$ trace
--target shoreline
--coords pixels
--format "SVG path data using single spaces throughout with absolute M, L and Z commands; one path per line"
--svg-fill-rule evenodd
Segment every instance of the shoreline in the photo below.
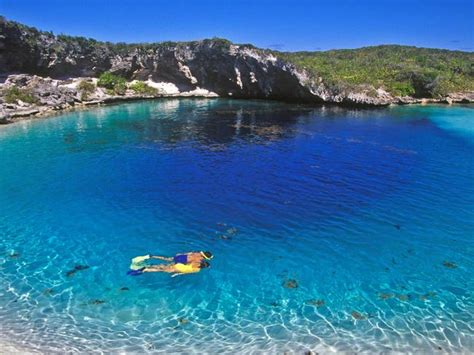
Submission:
M 165 95 L 157 97 L 138 96 L 124 97 L 115 97 L 100 101 L 88 102 L 64 108 L 58 109 L 47 108 L 42 110 L 38 110 L 34 112 L 27 112 L 31 110 L 18 111 L 17 113 L 11 113 L 10 118 L 4 118 L 0 117 L 0 127 L 9 125 L 20 122 L 52 118 L 66 113 L 78 111 L 84 111 L 96 108 L 122 104 L 139 101 L 147 101 L 167 99 L 217 99 L 220 97 L 206 96 L 180 96 Z
M 396 102 L 385 105 L 351 105 L 336 103 L 318 103 L 298 102 L 275 100 L 257 99 L 225 98 L 217 96 L 205 96 L 175 94 L 174 95 L 148 96 L 116 96 L 108 97 L 102 100 L 87 101 L 76 105 L 58 109 L 47 107 L 39 107 L 43 109 L 27 109 L 10 112 L 8 117 L 4 117 L 0 116 L 0 126 L 7 126 L 19 122 L 36 120 L 52 118 L 66 113 L 78 111 L 83 111 L 101 107 L 124 104 L 139 101 L 148 101 L 168 99 L 213 99 L 258 100 L 295 104 L 310 105 L 316 107 L 329 106 L 350 109 L 377 109 L 386 107 L 426 105 L 431 105 L 452 106 L 474 104 L 474 101 L 453 101 L 449 102 L 444 99 L 418 99 L 411 102 Z
M 353 109 L 367 109 L 403 105 L 413 105 L 442 104 L 446 105 L 474 103 L 474 91 L 452 93 L 444 97 L 434 98 L 394 97 L 384 92 L 382 96 L 372 97 L 357 92 L 348 92 L 342 95 L 325 97 L 324 99 L 308 98 L 297 99 L 290 97 L 269 97 L 257 95 L 234 95 L 230 92 L 222 95 L 204 88 L 177 87 L 173 82 L 161 82 L 154 81 L 150 78 L 146 81 L 135 80 L 124 83 L 122 91 L 118 92 L 99 86 L 99 79 L 90 77 L 80 77 L 65 79 L 55 79 L 35 75 L 23 74 L 13 74 L 3 77 L 4 82 L 0 82 L 0 126 L 26 120 L 52 117 L 73 110 L 80 110 L 98 106 L 146 100 L 177 98 L 216 98 L 250 100 L 260 100 L 316 106 L 314 107 L 330 106 Z
M 27 121 L 40 120 L 56 117 L 66 113 L 78 111 L 84 111 L 96 108 L 122 104 L 139 101 L 146 101 L 174 99 L 222 99 L 222 97 L 198 96 L 183 96 L 177 95 L 175 96 L 147 97 L 124 97 L 117 100 L 106 100 L 98 102 L 93 102 L 69 107 L 57 110 L 53 109 L 48 109 L 31 113 L 26 111 L 20 111 L 7 119 L 0 117 L 0 127 L 4 126 L 8 126 L 15 123 Z M 349 109 L 376 109 L 393 106 L 425 106 L 429 105 L 452 106 L 474 104 L 474 102 L 458 102 L 448 103 L 441 100 L 424 100 L 423 102 L 403 103 L 394 103 L 382 106 L 362 106 L 344 105 L 331 103 L 323 104 L 311 104 L 317 107 L 328 106 L 332 106 Z M 242 99 L 245 100 L 260 100 L 258 99 Z M 276 101 L 274 100 L 269 100 L 259 99 L 265 101 Z M 308 103 L 299 103 L 304 104 L 308 105 Z M 290 103 L 294 102 L 286 102 Z

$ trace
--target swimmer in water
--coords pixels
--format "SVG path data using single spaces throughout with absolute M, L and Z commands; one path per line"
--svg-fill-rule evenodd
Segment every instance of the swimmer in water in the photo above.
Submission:
M 191 252 L 180 254 L 178 254 L 173 257 L 166 257 L 153 255 L 149 255 L 149 259 L 157 259 L 167 261 L 171 261 L 175 263 L 187 264 L 194 263 L 199 263 L 202 261 L 210 260 L 213 258 L 213 254 L 208 251 L 200 251 L 198 252 Z
M 163 272 L 172 274 L 172 278 L 173 277 L 180 275 L 200 272 L 202 269 L 210 267 L 210 264 L 206 261 L 202 261 L 198 263 L 194 262 L 186 264 L 178 263 L 169 264 L 163 265 L 154 265 L 146 266 L 136 270 L 130 270 L 127 275 L 135 276 L 140 275 L 147 272 Z

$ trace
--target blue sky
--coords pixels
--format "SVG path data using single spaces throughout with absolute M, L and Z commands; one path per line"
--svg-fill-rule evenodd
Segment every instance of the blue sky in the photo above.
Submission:
M 149 42 L 171 40 L 189 40 L 216 37 L 226 38 L 238 43 L 251 43 L 257 46 L 289 51 L 302 50 L 323 50 L 335 48 L 351 48 L 380 44 L 402 44 L 473 51 L 474 0 L 376 0 L 274 1 L 176 0 L 0 0 L 0 14 L 10 19 L 53 32 L 92 37 L 100 40 L 132 42 Z

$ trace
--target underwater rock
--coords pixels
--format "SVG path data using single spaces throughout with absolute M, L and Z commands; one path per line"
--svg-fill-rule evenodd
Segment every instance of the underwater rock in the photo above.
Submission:
M 89 266 L 85 265 L 76 265 L 74 269 L 77 271 L 85 270 L 89 268 Z
M 43 291 L 43 295 L 48 296 L 52 295 L 53 293 L 54 295 L 54 290 L 52 288 L 48 288 L 44 290 Z
M 208 145 L 208 150 L 212 152 L 221 152 L 226 150 L 228 148 L 225 145 L 221 144 L 214 144 L 209 146 Z
M 121 291 L 128 291 L 131 290 L 127 287 L 122 287 L 118 290 Z
M 263 135 L 272 136 L 279 135 L 283 133 L 283 131 L 281 127 L 276 125 L 270 125 L 272 126 L 257 127 L 255 128 L 255 132 L 259 135 Z
M 357 311 L 352 311 L 351 314 L 354 319 L 359 320 L 366 320 L 367 318 L 367 316 L 362 314 Z
M 408 301 L 411 297 L 410 295 L 402 294 L 397 294 L 395 297 L 401 301 L 406 302 L 404 301 Z
M 400 228 L 402 227 L 398 224 L 394 224 L 393 226 L 398 230 L 402 229 Z
M 87 303 L 90 305 L 100 305 L 106 303 L 106 301 L 98 299 L 94 299 L 96 300 L 92 300 Z
M 419 298 L 420 300 L 425 301 L 431 298 L 432 298 L 436 297 L 437 293 L 435 292 L 430 291 L 430 292 L 425 293 L 424 295 L 420 295 Z
M 378 294 L 379 298 L 383 300 L 386 300 L 394 297 L 394 294 L 388 293 L 384 293 L 382 292 Z
M 21 254 L 18 252 L 15 251 L 11 253 L 8 255 L 10 258 L 16 258 L 20 257 Z
M 304 302 L 309 305 L 316 306 L 318 308 L 319 308 L 325 305 L 325 301 L 321 299 L 311 299 Z
M 63 138 L 64 143 L 69 144 L 74 143 L 75 139 L 74 134 L 70 133 L 66 134 L 65 134 Z
M 188 324 L 189 322 L 189 320 L 184 318 L 178 318 L 178 323 L 181 325 Z
M 67 277 L 71 277 L 78 271 L 80 271 L 85 270 L 89 268 L 89 266 L 85 265 L 76 265 L 73 269 L 65 273 Z
M 285 280 L 282 285 L 283 285 L 283 287 L 290 289 L 294 289 L 299 287 L 297 280 L 293 279 L 287 279 L 289 280 Z
M 277 307 L 280 306 L 279 302 L 275 301 L 274 301 L 269 304 L 273 307 Z
M 232 235 L 236 234 L 237 232 L 238 234 L 238 229 L 234 227 L 230 227 L 232 228 L 227 229 L 226 233 Z
M 443 261 L 443 266 L 447 267 L 448 268 L 453 269 L 457 268 L 457 266 L 455 262 L 447 261 Z

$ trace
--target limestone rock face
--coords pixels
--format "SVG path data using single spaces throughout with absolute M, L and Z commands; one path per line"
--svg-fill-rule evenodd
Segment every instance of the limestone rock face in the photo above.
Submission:
M 368 105 L 383 105 L 387 102 L 361 93 L 354 94 L 335 92 L 321 81 L 312 79 L 303 70 L 299 70 L 292 64 L 276 57 L 272 52 L 255 48 L 249 45 L 235 45 L 225 40 L 217 39 L 178 43 L 163 43 L 140 45 L 125 45 L 106 43 L 78 37 L 58 36 L 5 20 L 0 20 L 0 73 L 26 73 L 60 79 L 75 77 L 95 77 L 107 70 L 123 76 L 130 80 L 150 80 L 154 82 L 174 84 L 180 91 L 207 90 L 223 97 L 274 99 L 303 102 L 327 102 Z

